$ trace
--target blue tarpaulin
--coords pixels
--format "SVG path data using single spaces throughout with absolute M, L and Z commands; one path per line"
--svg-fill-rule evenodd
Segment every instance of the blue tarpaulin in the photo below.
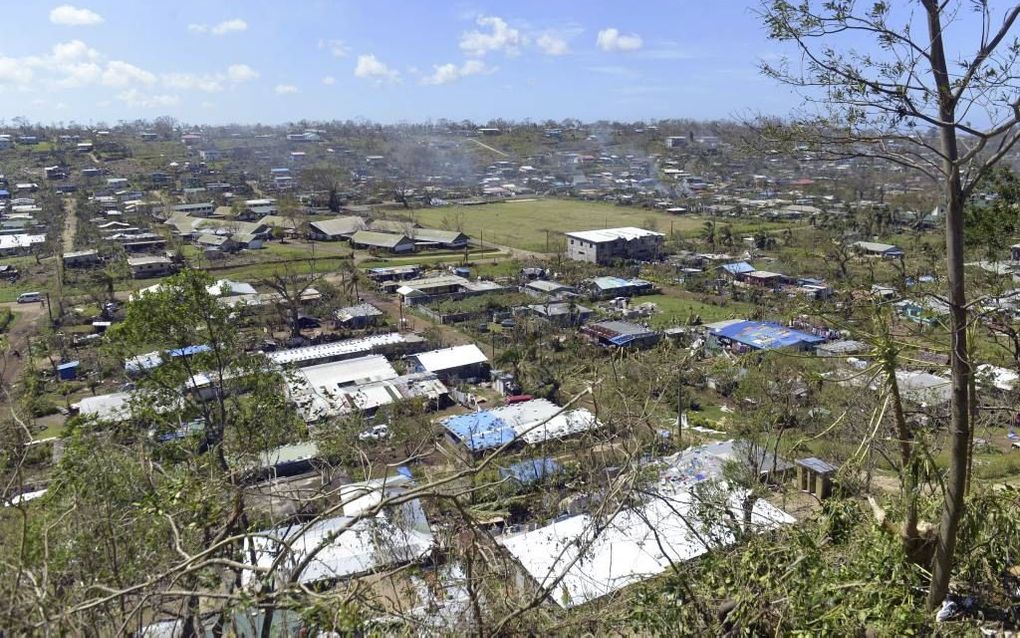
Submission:
M 76 378 L 77 372 L 79 365 L 79 361 L 72 361 L 61 364 L 57 366 L 58 375 L 61 380 L 71 380 Z
M 472 452 L 479 452 L 500 447 L 506 443 L 513 441 L 516 437 L 515 431 L 500 418 L 488 412 L 477 412 L 469 414 L 454 416 L 445 420 L 443 426 Z
M 535 482 L 561 471 L 562 467 L 554 460 L 550 458 L 540 458 L 536 459 L 531 459 L 514 464 L 506 468 L 499 468 L 500 476 L 505 479 L 510 478 L 517 481 L 523 485 L 527 485 Z
M 169 356 L 174 357 L 190 356 L 201 353 L 211 351 L 211 347 L 207 345 L 194 345 L 168 351 Z
M 725 264 L 721 267 L 729 273 L 734 275 L 750 273 L 756 270 L 753 266 L 746 262 L 737 262 L 735 263 Z
M 807 345 L 815 345 L 825 342 L 824 338 L 791 329 L 775 323 L 768 322 L 742 321 L 712 331 L 712 335 L 722 338 L 756 349 L 774 349 Z

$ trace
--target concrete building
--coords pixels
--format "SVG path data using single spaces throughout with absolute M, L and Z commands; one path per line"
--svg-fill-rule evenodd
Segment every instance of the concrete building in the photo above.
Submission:
M 410 360 L 416 372 L 426 372 L 434 374 L 444 381 L 483 379 L 488 378 L 489 368 L 488 358 L 474 343 L 421 353 L 411 356 Z
M 138 279 L 142 278 L 157 277 L 172 273 L 174 269 L 174 265 L 172 261 L 165 257 L 141 257 L 128 259 L 127 262 L 132 274 L 132 277 Z
M 665 235 L 661 233 L 633 227 L 623 227 L 610 229 L 571 232 L 565 233 L 567 240 L 567 256 L 573 260 L 605 265 L 609 264 L 616 260 L 656 260 L 661 253 Z
M 79 251 L 66 253 L 63 256 L 63 264 L 65 268 L 88 268 L 96 265 L 100 262 L 98 251 L 94 250 Z

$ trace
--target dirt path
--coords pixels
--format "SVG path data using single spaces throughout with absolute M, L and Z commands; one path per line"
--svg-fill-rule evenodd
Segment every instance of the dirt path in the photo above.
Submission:
M 483 143 L 478 140 L 473 138 L 469 138 L 468 141 L 472 142 L 481 147 L 485 149 L 495 153 L 503 157 L 510 157 L 510 155 L 493 147 Z
M 47 310 L 44 304 L 35 303 L 25 304 L 12 303 L 0 303 L 0 307 L 10 308 L 15 314 L 15 320 L 12 330 L 6 335 L 10 346 L 5 353 L 0 354 L 0 384 L 4 393 L 0 398 L 0 404 L 7 400 L 7 393 L 18 378 L 25 364 L 25 359 L 28 355 L 28 339 L 36 333 L 40 322 L 47 318 Z M 15 351 L 22 356 L 14 356 Z
M 76 211 L 77 200 L 73 197 L 68 197 L 64 199 L 64 226 L 62 236 L 63 253 L 73 252 L 74 240 L 76 234 L 78 221 Z

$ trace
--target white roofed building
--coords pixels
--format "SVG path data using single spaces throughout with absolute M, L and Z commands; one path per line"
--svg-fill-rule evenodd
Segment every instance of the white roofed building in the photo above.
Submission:
M 623 227 L 608 229 L 571 232 L 564 233 L 567 239 L 567 254 L 570 259 L 603 265 L 607 265 L 617 260 L 637 260 L 646 261 L 658 259 L 662 251 L 665 235 L 657 232 L 634 227 Z
M 443 381 L 483 379 L 488 377 L 488 360 L 484 353 L 474 344 L 468 344 L 420 353 L 411 357 L 417 372 L 428 372 L 436 375 Z

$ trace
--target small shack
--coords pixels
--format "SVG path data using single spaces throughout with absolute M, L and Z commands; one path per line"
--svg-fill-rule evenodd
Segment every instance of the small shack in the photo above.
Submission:
M 815 457 L 794 460 L 798 470 L 798 475 L 801 491 L 810 493 L 821 499 L 826 499 L 832 495 L 832 480 L 837 468 Z
M 57 372 L 60 380 L 65 381 L 73 380 L 77 378 L 78 370 L 80 365 L 80 361 L 69 361 L 61 364 L 57 366 Z

